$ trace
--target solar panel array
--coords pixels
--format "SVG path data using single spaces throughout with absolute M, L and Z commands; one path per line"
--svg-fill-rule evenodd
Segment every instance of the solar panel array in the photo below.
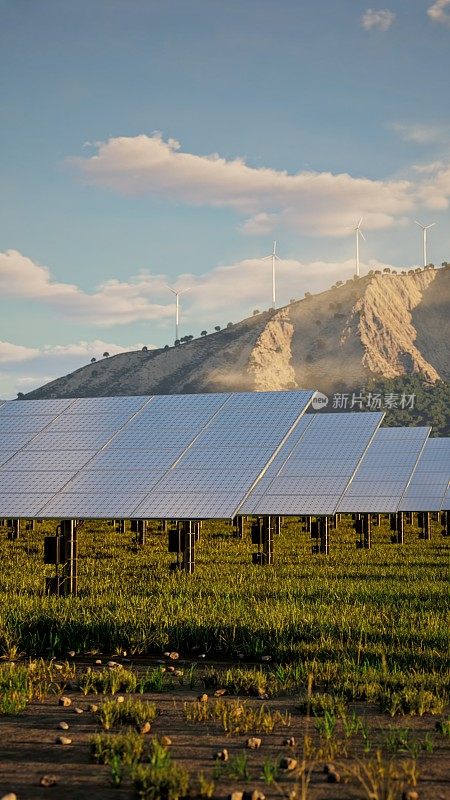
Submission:
M 0 406 L 0 511 L 4 517 L 85 518 L 215 518 L 232 517 L 245 496 L 274 457 L 310 402 L 313 391 L 259 393 L 90 398 L 72 400 L 12 401 Z
M 379 412 L 363 413 L 322 413 L 306 416 L 280 452 L 277 459 L 240 508 L 241 514 L 306 515 L 310 514 L 325 515 L 334 514 L 341 497 L 359 464 L 383 418 L 383 413 Z
M 381 512 L 449 509 L 450 445 L 448 439 L 429 439 L 429 428 L 379 428 L 383 413 L 324 413 L 303 415 L 314 393 L 290 392 L 90 398 L 0 403 L 0 513 L 6 517 L 83 518 L 231 518 L 237 514 L 286 515 Z
M 450 473 L 450 438 L 430 438 L 426 443 L 411 480 L 401 500 L 399 507 L 399 511 L 433 511 L 446 510 L 448 506 L 448 492 Z
M 403 495 L 430 433 L 431 428 L 391 428 L 379 428 L 363 459 L 338 506 L 338 512 L 371 513 L 369 512 L 390 513 L 396 512 Z

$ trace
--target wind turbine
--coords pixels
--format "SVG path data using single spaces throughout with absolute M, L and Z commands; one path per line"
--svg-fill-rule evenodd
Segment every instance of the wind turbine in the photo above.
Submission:
M 179 298 L 185 292 L 189 291 L 190 287 L 180 290 L 176 290 L 171 287 L 167 285 L 167 288 L 175 295 L 176 301 L 175 329 L 175 341 L 179 340 L 179 311 L 180 307 Z
M 423 225 L 423 224 L 416 220 L 415 219 L 415 223 L 422 229 L 423 237 L 423 266 L 426 267 L 428 263 L 427 260 L 427 230 L 435 225 L 437 223 L 432 223 L 427 225 Z
M 363 220 L 362 216 L 354 230 L 356 237 L 356 257 L 355 261 L 356 271 L 356 276 L 359 277 L 360 275 L 359 249 L 359 237 L 361 236 L 365 242 L 365 237 L 361 229 L 361 225 Z
M 273 249 L 271 254 L 263 258 L 262 260 L 271 260 L 272 264 L 272 307 L 275 308 L 276 304 L 276 290 L 275 269 L 275 265 L 277 260 L 279 261 L 283 260 L 276 254 L 276 240 L 273 243 Z

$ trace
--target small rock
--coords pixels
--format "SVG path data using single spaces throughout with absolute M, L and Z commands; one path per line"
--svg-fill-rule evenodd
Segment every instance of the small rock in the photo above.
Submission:
M 178 660 L 179 658 L 179 653 L 175 651 L 171 652 L 170 652 L 168 657 L 172 660 Z
M 216 752 L 213 759 L 221 761 L 226 762 L 229 760 L 229 755 L 228 750 L 225 748 L 221 750 Z
M 283 745 L 293 748 L 296 747 L 296 742 L 295 737 L 288 737 L 283 740 Z
M 271 658 L 273 658 L 269 655 L 264 655 L 261 657 L 261 661 L 263 662 L 267 662 L 271 661 Z
M 280 761 L 280 768 L 283 770 L 288 771 L 292 771 L 296 769 L 298 763 L 296 759 L 285 757 L 283 757 Z
M 116 702 L 119 704 L 121 704 L 125 702 L 125 697 L 122 695 L 118 695 L 116 698 Z
M 69 725 L 67 722 L 63 721 L 62 721 L 58 723 L 57 728 L 57 729 L 61 730 L 65 730 L 65 731 L 69 729 Z
M 175 672 L 175 667 L 173 666 L 168 666 L 167 669 L 168 672 L 173 673 Z
M 54 663 L 54 668 L 58 670 L 59 671 L 63 670 L 63 665 L 58 663 Z
M 419 800 L 419 795 L 417 791 L 413 790 L 405 790 L 402 795 L 402 800 Z
M 1 797 L 0 800 L 17 800 L 17 798 L 16 794 L 11 792 Z
M 143 723 L 138 727 L 138 732 L 141 734 L 146 734 L 150 732 L 151 730 L 151 726 L 150 722 L 147 721 Z
M 88 711 L 91 713 L 95 714 L 98 712 L 99 706 L 96 704 L 90 704 L 88 707 Z
M 75 657 L 76 654 L 74 650 L 70 650 L 67 655 L 71 658 Z
M 229 800 L 243 800 L 244 794 L 244 793 L 245 792 L 236 790 L 236 791 L 231 792 L 229 796 Z
M 102 664 L 102 660 L 100 659 L 96 659 L 94 662 L 95 665 L 100 665 Z
M 176 669 L 173 674 L 177 677 L 182 677 L 184 673 L 183 674 L 183 670 L 177 669 Z
M 264 793 L 259 790 L 256 789 L 251 792 L 247 793 L 245 793 L 245 796 L 248 797 L 248 800 L 265 800 L 265 796 Z
M 224 696 L 227 692 L 227 690 L 223 688 L 219 688 L 214 692 L 214 696 L 216 697 L 220 697 Z
M 246 747 L 249 749 L 259 749 L 262 743 L 262 742 L 261 738 L 257 737 L 251 737 L 247 739 L 246 743 Z
M 199 660 L 200 659 L 204 659 L 206 658 L 206 654 L 204 653 L 202 653 L 198 655 Z
M 45 775 L 41 777 L 39 782 L 41 786 L 45 787 L 49 787 L 53 786 L 57 783 L 57 779 L 55 775 Z
M 264 700 L 269 699 L 269 695 L 266 693 L 260 690 L 258 690 L 257 697 L 257 699 L 262 700 Z
M 336 771 L 338 770 L 332 769 L 334 770 L 330 770 L 327 774 L 327 781 L 330 783 L 339 783 L 341 779 L 340 774 Z
M 167 651 L 163 653 L 164 657 L 169 658 L 170 656 L 170 652 Z
M 65 736 L 59 736 L 55 738 L 55 743 L 61 745 L 69 745 L 72 743 L 72 739 L 69 738 Z
M 118 662 L 114 661 L 110 660 L 112 661 L 108 661 L 107 665 L 109 669 L 120 668 L 121 666 L 122 665 Z
M 84 711 L 83 709 L 79 707 L 76 707 L 73 709 L 75 714 L 80 715 L 84 713 Z
M 68 707 L 72 705 L 72 701 L 69 697 L 65 696 L 61 696 L 58 701 L 59 706 L 66 707 Z
M 161 742 L 165 748 L 171 746 L 172 742 L 172 740 L 169 736 L 165 735 L 161 737 Z
M 204 693 L 203 694 L 198 696 L 198 701 L 203 703 L 208 702 L 209 699 L 208 694 Z

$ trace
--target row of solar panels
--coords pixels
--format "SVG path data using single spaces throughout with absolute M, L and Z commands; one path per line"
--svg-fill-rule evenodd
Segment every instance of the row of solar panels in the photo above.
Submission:
M 380 428 L 383 413 L 305 413 L 314 395 L 312 391 L 279 392 L 94 398 L 8 402 L 0 406 L 0 516 L 54 518 L 231 518 L 238 514 L 294 515 L 357 512 L 433 511 L 449 508 L 450 439 L 429 439 L 430 428 Z

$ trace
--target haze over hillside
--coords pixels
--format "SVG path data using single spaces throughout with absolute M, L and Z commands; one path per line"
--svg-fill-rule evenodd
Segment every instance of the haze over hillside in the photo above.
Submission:
M 85 366 L 26 395 L 26 399 L 121 394 L 161 394 L 236 390 L 277 390 L 294 388 L 317 387 L 331 393 L 337 388 L 361 386 L 371 377 L 394 378 L 398 376 L 415 374 L 432 383 L 450 378 L 450 329 L 448 312 L 450 296 L 450 267 L 440 269 L 428 269 L 410 274 L 373 274 L 296 302 L 276 310 L 258 314 L 221 331 L 166 349 L 122 353 Z

